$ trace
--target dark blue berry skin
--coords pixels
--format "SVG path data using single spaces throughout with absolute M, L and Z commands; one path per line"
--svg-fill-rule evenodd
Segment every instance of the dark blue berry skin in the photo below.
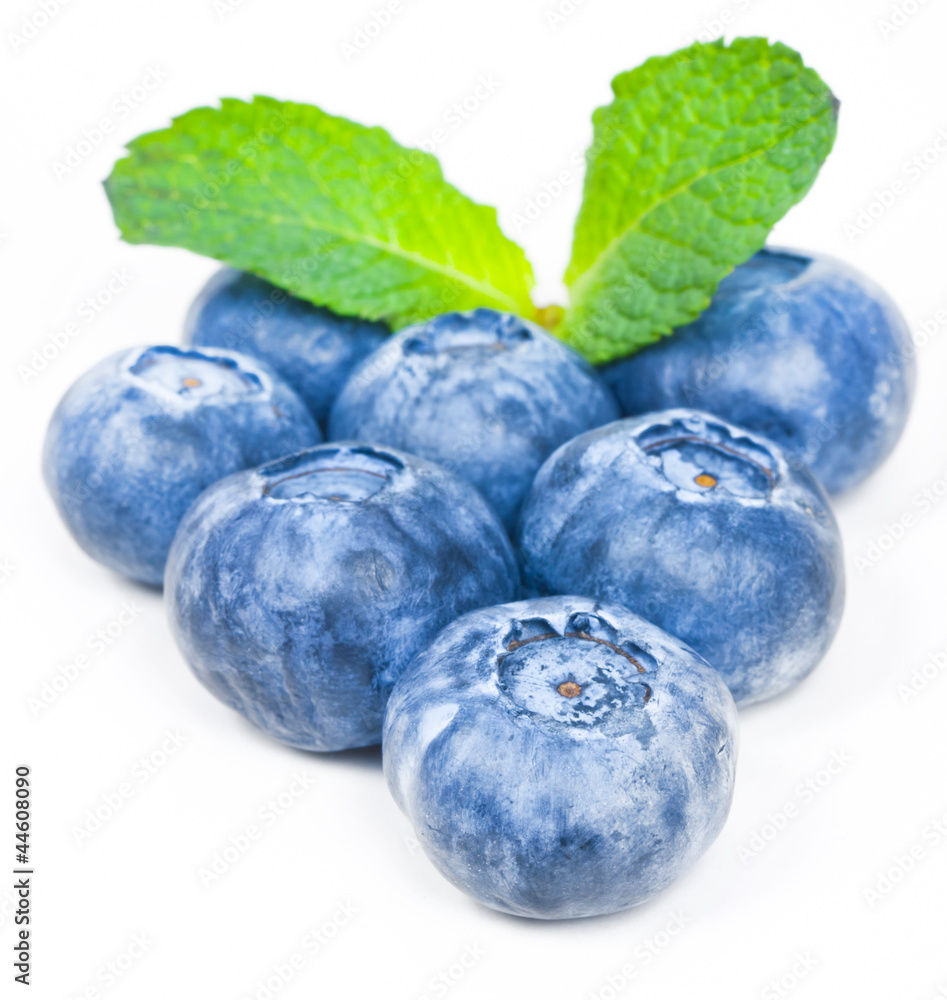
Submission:
M 498 520 L 478 492 L 465 481 L 431 463 L 393 450 L 354 443 L 323 445 L 221 481 L 202 494 L 182 522 L 168 560 L 165 589 L 170 620 L 178 644 L 196 675 L 215 695 L 279 741 L 307 750 L 334 751 L 379 743 L 383 712 L 391 687 L 411 657 L 445 625 L 470 609 L 517 597 L 520 583 L 511 544 Z
M 737 747 L 736 708 L 720 675 L 686 645 L 617 604 L 563 595 L 473 611 L 449 626 L 413 660 L 394 687 L 385 720 L 383 758 L 388 785 L 433 864 L 456 886 L 488 906 L 516 915 L 552 919 L 606 914 L 642 903 L 673 882 L 707 850 L 725 823 L 732 796 Z
M 841 537 L 822 488 L 804 465 L 792 466 L 774 442 L 714 417 L 689 410 L 670 410 L 619 421 L 570 441 L 550 457 L 539 472 L 521 515 L 519 543 L 524 582 L 529 593 L 583 593 L 619 602 L 689 644 L 722 674 L 739 706 L 772 697 L 799 683 L 821 660 L 837 631 L 843 609 L 845 585 Z
M 512 315 L 481 308 L 468 312 L 444 314 L 395 334 L 353 372 L 331 410 L 329 439 L 351 438 L 383 443 L 434 461 L 469 480 L 486 496 L 507 528 L 512 530 L 523 498 L 538 468 L 554 449 L 579 433 L 618 418 L 618 407 L 612 395 L 584 359 L 536 325 Z
M 340 315 L 297 298 L 264 280 L 246 272 L 225 268 L 213 276 L 192 304 L 185 322 L 185 341 L 194 345 L 222 347 L 260 358 L 280 374 L 304 400 L 317 421 L 324 423 L 334 400 L 354 366 L 379 346 L 390 331 L 385 324 Z
M 831 494 L 851 489 L 877 468 L 896 445 L 908 418 L 916 377 L 915 351 L 904 318 L 884 291 L 849 265 L 825 256 L 773 248 L 762 251 L 723 280 L 709 308 L 696 320 L 660 342 L 601 370 L 627 416 L 674 407 L 689 407 L 706 411 L 763 434 L 808 465 Z
M 322 441 L 321 432 L 301 399 L 269 367 L 255 359 L 224 350 L 183 350 L 177 347 L 157 346 L 122 350 L 100 362 L 70 388 L 55 411 L 46 436 L 42 466 L 46 483 L 62 518 L 80 546 L 97 561 L 134 580 L 158 586 L 162 582 L 166 556 L 178 524 L 194 498 L 219 478 Z

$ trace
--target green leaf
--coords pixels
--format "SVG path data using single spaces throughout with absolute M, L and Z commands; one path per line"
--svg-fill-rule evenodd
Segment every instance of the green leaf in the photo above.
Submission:
M 836 136 L 838 102 L 813 70 L 805 67 L 797 52 L 759 37 L 696 45 L 665 57 L 657 57 L 613 79 L 614 102 L 594 111 L 594 141 L 588 152 L 583 202 L 575 227 L 572 257 L 566 275 L 571 304 L 559 335 L 591 360 L 599 363 L 630 353 L 696 318 L 707 306 L 721 279 L 762 247 L 771 228 L 810 188 Z
M 129 155 L 117 162 L 105 186 L 118 225 L 126 241 L 184 247 L 263 277 L 305 299 L 346 314 L 384 321 L 397 328 L 449 310 L 486 306 L 534 317 L 531 269 L 522 250 L 500 232 L 494 209 L 475 203 L 445 181 L 435 156 L 400 146 L 382 128 L 369 128 L 309 106 L 257 96 L 251 103 L 225 98 L 219 108 L 197 108 L 174 120 L 171 128 L 137 137 L 129 146 Z

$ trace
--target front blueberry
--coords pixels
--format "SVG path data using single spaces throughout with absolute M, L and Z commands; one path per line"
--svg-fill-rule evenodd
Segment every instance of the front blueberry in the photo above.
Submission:
M 301 399 L 262 362 L 232 352 L 159 346 L 120 351 L 101 362 L 78 380 L 64 396 L 52 418 L 45 440 L 43 468 L 47 486 L 65 523 L 81 547 L 95 559 L 125 576 L 150 584 L 161 584 L 168 549 L 183 513 L 202 490 L 224 476 L 321 441 L 321 433 Z
M 300 299 L 256 276 L 225 267 L 213 276 L 192 304 L 185 322 L 185 341 L 194 345 L 222 347 L 260 358 L 280 374 L 304 400 L 315 418 L 322 423 L 327 417 L 332 403 L 354 366 L 379 346 L 390 331 L 384 324 L 340 315 Z
M 521 515 L 519 539 L 525 585 L 537 593 L 583 593 L 618 601 L 688 643 L 723 675 L 738 705 L 775 696 L 802 680 L 821 660 L 839 626 L 844 600 L 844 575 L 840 534 L 821 487 L 804 466 L 792 466 L 773 442 L 708 415 L 688 410 L 672 410 L 619 421 L 576 438 L 554 453 L 539 472 Z
M 482 497 L 465 481 L 431 463 L 396 451 L 353 443 L 324 445 L 220 481 L 199 498 L 182 522 L 169 555 L 165 584 L 170 619 L 178 644 L 197 676 L 213 693 L 277 739 L 305 750 L 332 751 L 378 743 L 387 693 L 410 658 L 448 622 L 473 608 L 514 598 L 520 588 L 515 558 L 504 530 Z
M 440 315 L 427 323 L 401 330 L 356 368 L 337 399 L 330 416 L 330 438 L 354 438 L 384 443 L 435 461 L 471 481 L 483 492 L 509 530 L 513 527 L 521 503 L 539 466 L 555 448 L 581 432 L 616 419 L 619 413 L 614 398 L 582 358 L 539 327 L 514 316 L 486 309 Z
M 848 265 L 828 257 L 773 249 L 763 250 L 723 280 L 708 310 L 697 320 L 658 343 L 601 370 L 628 416 L 682 405 L 703 410 L 767 436 L 807 464 L 830 493 L 838 493 L 853 487 L 878 467 L 896 445 L 906 423 L 915 384 L 915 352 L 905 321 L 890 298 L 875 284 Z
M 576 597 L 551 597 L 474 611 L 449 626 L 411 662 L 395 686 L 385 718 L 383 757 L 388 785 L 430 859 L 454 885 L 491 907 L 514 914 L 543 918 L 570 918 L 610 913 L 641 903 L 673 882 L 707 850 L 724 824 L 732 797 L 737 745 L 736 710 L 721 676 L 683 643 L 619 605 Z

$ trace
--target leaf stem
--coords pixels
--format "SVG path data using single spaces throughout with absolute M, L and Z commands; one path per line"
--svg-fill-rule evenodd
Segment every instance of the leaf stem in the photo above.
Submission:
M 537 307 L 535 310 L 534 321 L 550 332 L 554 332 L 561 325 L 565 312 L 564 308 L 557 304 L 553 304 L 543 307 Z

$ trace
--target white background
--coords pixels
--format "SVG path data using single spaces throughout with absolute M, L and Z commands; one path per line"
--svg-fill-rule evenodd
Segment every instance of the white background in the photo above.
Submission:
M 947 843 L 928 824 L 947 813 L 947 680 L 930 655 L 947 664 L 947 433 L 947 333 L 934 317 L 947 306 L 947 156 L 931 145 L 947 124 L 944 54 L 947 9 L 929 0 L 887 34 L 878 21 L 893 14 L 890 0 L 586 0 L 556 26 L 546 17 L 555 0 L 408 0 L 366 49 L 347 61 L 342 48 L 383 4 L 261 0 L 214 4 L 211 0 L 70 0 L 22 46 L 23 19 L 43 21 L 39 0 L 6 0 L 0 13 L 0 209 L 2 476 L 0 536 L 3 683 L 0 872 L 13 868 L 13 767 L 31 765 L 35 792 L 34 993 L 41 998 L 247 998 L 297 954 L 292 981 L 273 994 L 293 998 L 607 998 L 776 997 L 770 981 L 802 998 L 928 998 L 947 995 Z M 841 634 L 819 671 L 792 694 L 744 713 L 736 800 L 725 832 L 701 862 L 665 894 L 639 909 L 608 918 L 552 924 L 509 918 L 479 907 L 442 880 L 413 842 L 410 828 L 386 794 L 376 751 L 321 757 L 285 749 L 215 701 L 192 677 L 170 639 L 158 594 L 125 582 L 83 556 L 59 522 L 39 478 L 39 456 L 45 423 L 66 386 L 105 354 L 136 342 L 176 342 L 186 305 L 216 265 L 184 251 L 121 244 L 100 184 L 126 141 L 199 104 L 257 93 L 310 102 L 369 124 L 383 123 L 400 141 L 416 145 L 445 124 L 447 137 L 437 148 L 449 179 L 478 200 L 498 205 L 505 230 L 524 244 L 539 274 L 541 302 L 559 299 L 581 179 L 573 158 L 590 140 L 589 112 L 609 99 L 612 75 L 718 30 L 725 15 L 727 36 L 762 33 L 798 48 L 843 100 L 838 143 L 809 197 L 776 228 L 775 241 L 843 256 L 884 284 L 928 341 L 919 351 L 920 391 L 906 437 L 883 471 L 836 505 L 847 548 L 850 596 Z M 572 180 L 537 221 L 517 232 L 513 220 L 559 171 L 572 168 Z M 253 824 L 261 835 L 218 880 L 205 887 L 199 873 Z M 60 179 L 53 166 L 104 117 L 114 126 L 100 146 Z M 10 874 L 0 880 L 3 994 L 13 975 Z M 459 129 L 444 123 L 449 106 L 471 95 L 483 75 L 499 87 Z M 28 701 L 84 651 L 88 666 L 40 712 Z M 23 377 L 24 365 L 70 321 L 80 330 L 39 374 Z M 79 315 L 84 301 L 107 288 L 113 269 L 125 273 L 125 288 L 89 323 Z M 132 793 L 91 837 L 75 833 L 125 782 Z M 912 869 L 874 902 L 864 892 L 920 844 Z M 862 233 L 845 228 L 898 180 L 903 186 Z M 134 110 L 114 109 L 152 69 L 165 78 Z M 906 702 L 899 691 L 926 662 L 931 678 Z M 130 606 L 104 650 L 91 651 L 90 636 L 118 620 Z M 930 148 L 928 169 L 911 181 L 904 163 Z M 269 823 L 267 801 L 293 803 Z M 796 807 L 777 835 L 765 825 Z M 917 503 L 923 489 L 938 499 L 925 512 Z

